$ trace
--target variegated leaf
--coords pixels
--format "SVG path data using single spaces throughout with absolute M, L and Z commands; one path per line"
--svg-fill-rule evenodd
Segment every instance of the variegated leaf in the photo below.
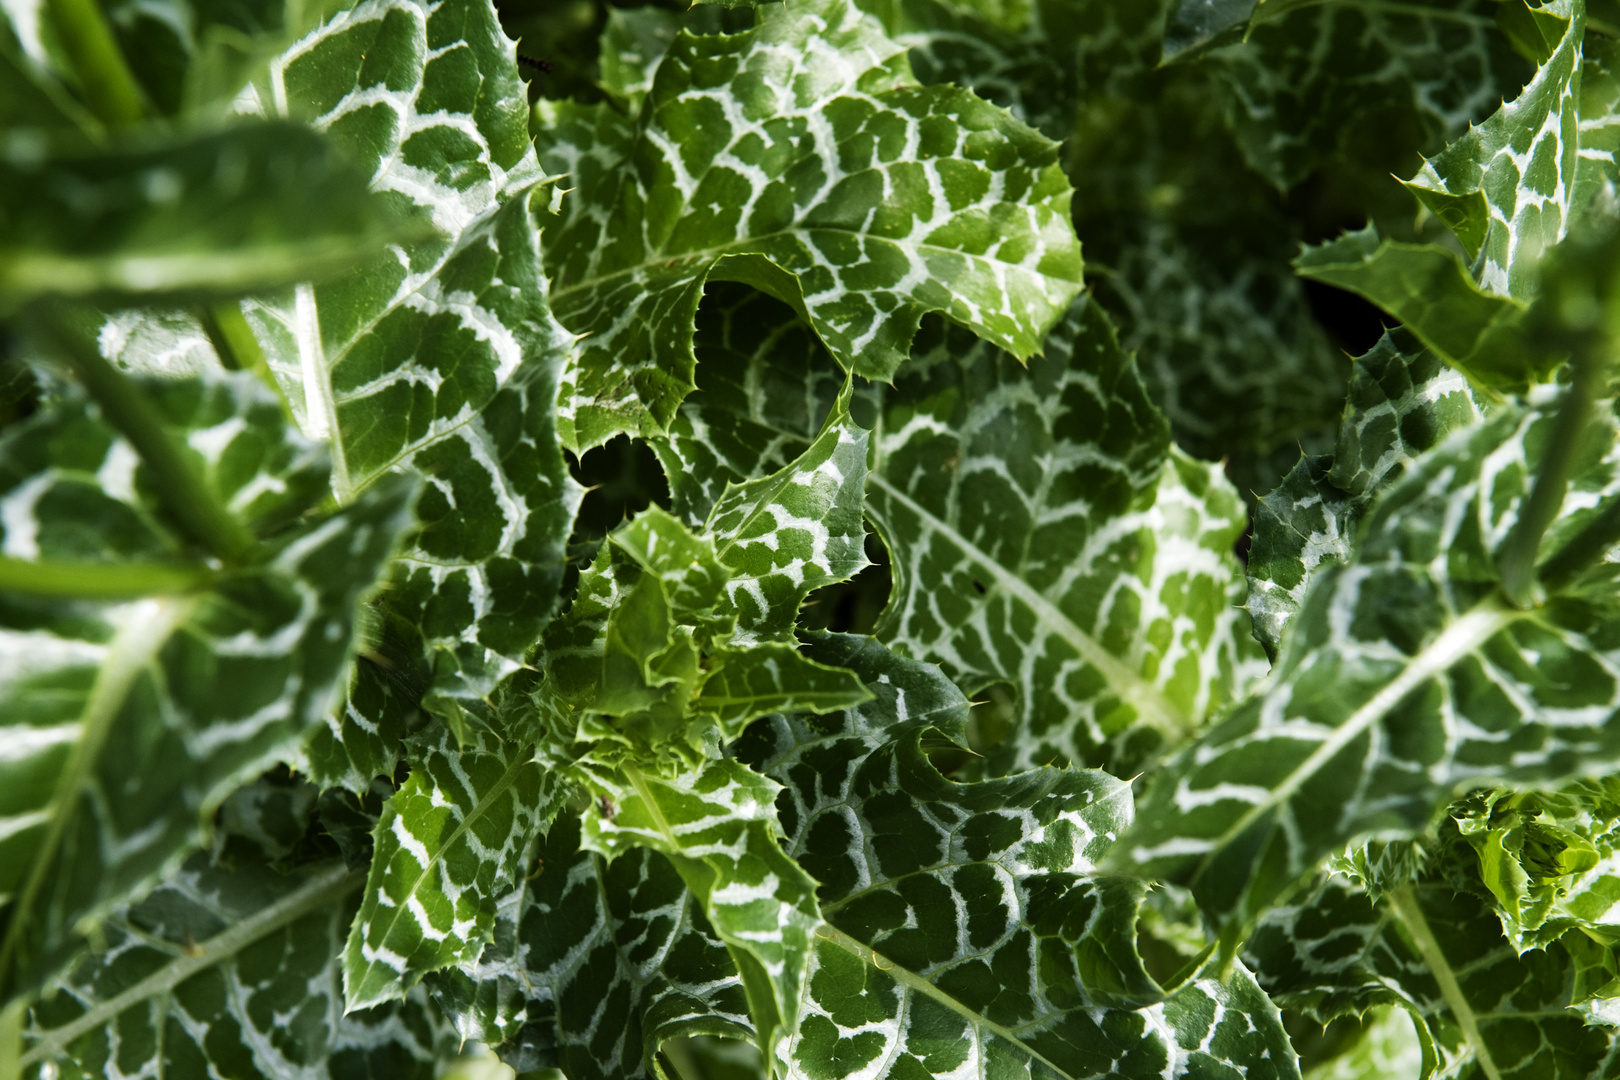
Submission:
M 1620 723 L 1615 723 L 1619 667 L 1609 642 L 1614 614 L 1606 589 L 1553 597 L 1531 614 L 1508 605 L 1497 588 L 1496 554 L 1515 521 L 1556 419 L 1546 412 L 1513 410 L 1459 432 L 1409 466 L 1407 475 L 1376 502 L 1361 532 L 1354 558 L 1318 573 L 1266 689 L 1177 756 L 1155 778 L 1123 857 L 1146 872 L 1191 886 L 1229 944 L 1329 854 L 1358 836 L 1417 832 L 1460 785 L 1546 784 L 1610 769 L 1620 753 Z M 1595 423 L 1576 447 L 1574 480 L 1541 550 L 1555 553 L 1593 519 L 1598 505 L 1620 491 L 1612 423 Z
M 132 448 L 74 396 L 8 430 L 0 446 L 0 550 L 11 572 L 0 602 L 0 729 L 8 749 L 0 768 L 0 923 L 0 993 L 32 988 L 70 957 L 96 916 L 152 883 L 200 839 L 199 812 L 210 812 L 243 780 L 290 756 L 336 704 L 355 647 L 358 600 L 376 586 L 410 521 L 412 484 L 391 478 L 337 513 L 297 520 L 315 507 L 326 485 L 321 450 L 287 430 L 278 406 L 251 377 L 137 383 L 220 500 L 265 536 L 257 564 L 219 572 L 184 560 L 194 553 L 153 495 L 156 479 Z M 54 568 L 68 586 L 65 594 L 29 594 Z
M 1096 296 L 1118 319 L 1123 346 L 1137 353 L 1145 381 L 1170 420 L 1180 446 L 1202 457 L 1263 453 L 1331 421 L 1343 396 L 1343 361 L 1319 328 L 1288 265 L 1296 245 L 1277 193 L 1247 170 L 1221 115 L 1218 91 L 1198 72 L 1156 70 L 1169 2 L 1153 0 L 1127 4 L 1096 0 L 1034 5 L 1030 25 L 1013 34 L 942 0 L 871 3 L 892 37 L 911 48 L 913 68 L 924 82 L 951 82 L 971 89 L 1051 136 L 1071 139 L 1065 159 L 1076 190 L 1075 221 L 1089 264 L 1108 268 L 1096 276 Z
M 718 612 L 737 618 L 736 642 L 743 644 L 790 635 L 800 605 L 814 589 L 851 578 L 867 564 L 864 548 L 863 498 L 868 481 L 869 432 L 850 418 L 851 385 L 847 385 L 816 439 L 786 467 L 760 479 L 729 486 L 711 510 L 704 530 L 713 537 L 717 559 L 728 573 Z
M 629 763 L 615 768 L 594 767 L 581 776 L 598 803 L 583 818 L 583 846 L 610 859 L 646 847 L 668 858 L 696 899 L 716 936 L 724 943 L 745 988 L 750 1019 L 766 1056 L 799 1028 L 801 1002 L 814 929 L 820 924 L 813 880 L 783 851 L 774 804 L 780 785 L 736 761 L 722 758 L 669 775 L 650 774 Z
M 1428 160 L 1408 186 L 1455 234 L 1475 263 L 1475 276 L 1486 291 L 1501 296 L 1529 300 L 1535 288 L 1535 266 L 1544 250 L 1563 238 L 1577 212 L 1574 202 L 1579 158 L 1580 79 L 1585 0 L 1551 0 L 1535 13 L 1540 21 L 1555 19 L 1563 24 L 1558 44 L 1517 98 Z
M 697 360 L 696 389 L 682 404 L 665 437 L 652 441 L 669 482 L 673 511 L 695 527 L 704 522 L 728 485 L 758 479 L 785 468 L 806 450 L 830 413 L 847 379 L 813 333 L 787 305 L 752 289 L 731 283 L 711 284 L 698 311 L 694 341 Z
M 1094 875 L 1094 862 L 1130 819 L 1129 786 L 1103 773 L 1048 769 L 970 784 L 952 784 L 932 766 L 923 747 L 924 737 L 962 730 L 968 702 L 935 667 L 896 656 L 867 639 L 831 635 L 817 638 L 811 655 L 860 673 L 876 697 L 871 703 L 827 719 L 777 718 L 755 726 L 739 747 L 744 757 L 785 784 L 782 811 L 790 853 L 821 881 L 818 893 L 828 927 L 818 932 L 798 1035 L 777 1052 L 784 1074 L 801 1077 L 1001 1076 L 1084 1077 L 1137 1073 L 1182 1077 L 1243 1062 L 1251 1075 L 1297 1076 L 1280 1019 L 1247 972 L 1238 970 L 1225 986 L 1215 979 L 1193 980 L 1168 995 L 1147 973 L 1134 948 L 1136 911 L 1144 890 L 1138 881 Z
M 446 727 L 437 727 L 411 748 L 412 776 L 385 806 L 376 831 L 376 848 L 361 905 L 343 954 L 346 1007 L 357 1010 L 402 997 L 425 973 L 476 958 L 493 933 L 498 901 L 513 889 L 523 853 L 558 808 L 561 780 L 537 762 L 533 748 L 506 744 L 493 734 L 478 731 L 468 745 L 460 745 Z
M 701 905 L 665 857 L 647 849 L 632 850 L 611 861 L 579 847 L 579 819 L 564 814 L 542 842 L 533 872 L 501 905 L 495 938 L 476 963 L 428 976 L 429 984 L 462 1036 L 492 1043 L 518 1071 L 558 1066 L 570 1080 L 642 1080 L 655 1074 L 655 1056 L 668 1040 L 701 1033 L 733 1039 L 752 1039 L 745 991 L 725 947 L 707 921 Z
M 1365 893 L 1336 877 L 1324 880 L 1293 903 L 1275 909 L 1258 930 L 1244 955 L 1264 973 L 1263 986 L 1280 1001 L 1324 1019 L 1346 1010 L 1360 1011 L 1375 1003 L 1395 1005 L 1415 1018 L 1423 1065 L 1420 1076 L 1445 1079 L 1480 1074 L 1514 1080 L 1608 1077 L 1620 1066 L 1620 1029 L 1601 1024 L 1587 1025 L 1576 1010 L 1572 959 L 1562 942 L 1522 958 L 1502 936 L 1492 910 L 1477 897 L 1437 881 L 1404 886 L 1397 899 L 1374 907 Z
M 1332 457 L 1303 458 L 1277 489 L 1259 500 L 1247 568 L 1250 588 L 1248 606 L 1256 635 L 1274 660 L 1287 625 L 1293 620 L 1317 570 L 1350 557 L 1357 527 L 1378 492 L 1401 477 L 1413 459 L 1457 430 L 1482 420 L 1490 400 L 1461 374 L 1399 327 L 1386 333 L 1372 350 L 1355 360 L 1349 396 Z
M 424 525 L 396 571 L 386 610 L 400 625 L 402 656 L 389 661 L 427 684 L 417 690 L 428 709 L 463 727 L 463 711 L 487 714 L 489 694 L 539 636 L 556 602 L 564 567 L 564 547 L 581 492 L 568 476 L 556 435 L 556 384 L 573 340 L 550 315 L 530 203 L 546 197 L 528 137 L 525 98 L 512 50 L 487 0 L 370 0 L 333 17 L 280 56 L 247 96 L 252 108 L 313 124 L 373 174 L 372 188 L 430 220 L 442 236 L 374 259 L 341 281 L 250 303 L 245 312 L 305 433 L 332 442 L 335 493 L 342 503 L 392 469 L 419 471 L 430 479 L 419 511 Z M 362 787 L 378 764 L 391 765 L 363 747 L 382 730 L 403 726 L 397 715 L 361 712 L 376 692 L 354 694 L 349 712 L 311 759 L 324 777 Z
M 369 1075 L 430 1079 L 438 1063 L 456 1054 L 452 1032 L 422 991 L 378 1009 L 345 1016 L 338 956 L 363 878 L 339 864 L 315 863 L 281 874 L 260 863 L 214 865 L 200 854 L 138 904 L 119 910 L 103 924 L 104 940 L 34 1008 L 24 1037 L 23 1074 L 44 1079 L 74 1065 L 84 1075 L 110 1078 L 205 1076 L 214 1071 L 297 1080 L 332 1080 Z
M 1228 117 L 1247 161 L 1281 190 L 1292 188 L 1337 152 L 1363 162 L 1373 155 L 1393 168 L 1408 167 L 1402 154 L 1436 152 L 1492 112 L 1527 80 L 1532 72 L 1495 25 L 1496 4 L 1483 0 L 1451 0 L 1395 6 L 1340 4 L 1290 6 L 1269 1 L 1258 7 L 1243 40 L 1206 51 L 1197 61 L 1216 75 Z M 1292 8 L 1268 19 L 1269 8 Z
M 607 106 L 543 105 L 538 146 L 546 170 L 568 175 L 576 191 L 562 202 L 562 219 L 548 231 L 547 261 L 557 313 L 570 329 L 590 335 L 567 376 L 561 409 L 564 439 L 578 450 L 597 445 L 619 430 L 650 436 L 664 432 L 692 385 L 691 327 L 705 280 L 742 280 L 790 302 L 807 317 L 844 369 L 886 379 L 904 358 L 921 314 L 937 310 L 1024 357 L 1080 287 L 1080 259 L 1068 219 L 1068 185 L 1057 166 L 1055 145 L 964 90 L 916 87 L 902 49 L 847 0 L 801 0 L 757 9 L 757 27 L 738 35 L 702 37 L 683 32 L 671 44 L 638 118 L 626 119 Z M 904 161 L 888 156 L 910 146 Z
M 1062 760 L 1128 771 L 1165 743 L 1191 733 L 1252 674 L 1239 575 L 1230 547 L 1243 526 L 1241 504 L 1218 470 L 1176 452 L 1131 362 L 1120 350 L 1106 316 L 1089 300 L 1080 301 L 1029 366 L 951 331 L 933 339 L 887 392 L 875 466 L 868 482 L 868 510 L 890 550 L 897 586 L 878 635 L 908 655 L 937 662 L 971 694 L 997 681 L 1011 682 L 1017 694 L 1017 729 L 994 759 L 998 769 Z

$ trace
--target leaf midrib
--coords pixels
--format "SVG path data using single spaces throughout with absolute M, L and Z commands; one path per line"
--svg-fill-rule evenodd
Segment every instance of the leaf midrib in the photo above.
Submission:
M 49 820 L 25 884 L 14 903 L 9 928 L 0 947 L 0 985 L 8 981 L 7 974 L 21 950 L 35 904 L 67 828 L 78 808 L 80 797 L 93 774 L 108 733 L 140 675 L 154 662 L 166 642 L 202 601 L 200 595 L 185 598 L 142 601 L 130 606 L 154 605 L 144 619 L 137 610 L 130 610 L 127 622 L 118 629 L 98 671 L 80 719 L 82 731 L 61 774 L 49 805 Z
M 139 1002 L 169 992 L 196 973 L 227 960 L 250 945 L 307 914 L 342 899 L 364 882 L 364 875 L 339 863 L 287 896 L 208 939 L 194 952 L 183 953 L 124 991 L 101 1002 L 71 1022 L 48 1032 L 36 1045 L 23 1054 L 18 1064 L 24 1068 L 33 1062 L 60 1055 L 80 1036 L 115 1019 L 118 1015 Z
M 1213 865 L 1215 856 L 1263 815 L 1278 809 L 1310 778 L 1348 744 L 1378 722 L 1425 681 L 1448 670 L 1511 623 L 1530 614 L 1510 607 L 1498 593 L 1492 593 L 1455 621 L 1407 662 L 1406 666 L 1360 707 L 1304 760 L 1215 840 L 1209 854 L 1203 857 L 1194 881 Z
M 837 945 L 870 967 L 893 979 L 908 989 L 928 997 L 966 1020 L 973 1029 L 987 1031 L 1019 1049 L 1044 1065 L 1057 1076 L 1071 1079 L 1073 1075 L 1029 1045 L 1015 1030 L 994 1022 L 938 988 L 903 965 L 894 962 L 870 947 L 823 921 L 813 931 L 817 939 Z M 881 963 L 880 959 L 888 962 L 888 967 Z
M 450 835 L 430 856 L 428 861 L 403 895 L 403 902 L 397 902 L 391 907 L 392 917 L 385 923 L 368 924 L 364 918 L 367 906 L 374 912 L 375 906 L 368 895 L 368 902 L 357 917 L 355 928 L 364 940 L 375 940 L 380 944 L 386 942 L 394 926 L 406 908 L 406 902 L 416 895 L 433 870 L 471 827 L 473 823 L 487 813 L 492 805 L 515 781 L 517 774 L 534 759 L 531 748 L 519 751 L 493 787 L 470 809 Z M 365 932 L 369 924 L 383 927 L 381 934 L 374 939 Z M 377 966 L 377 961 L 371 961 L 365 967 L 368 972 Z M 383 892 L 383 885 L 379 880 L 376 892 Z M 385 998 L 367 1002 L 374 1005 Z
M 1128 667 L 1076 624 L 1055 604 L 1016 574 L 1004 567 L 946 522 L 903 492 L 877 470 L 868 470 L 868 485 L 874 484 L 913 513 L 924 519 L 938 532 L 980 566 L 1009 594 L 1023 604 L 1045 628 L 1070 645 L 1075 653 L 1102 674 L 1107 685 L 1133 706 L 1144 720 L 1172 736 L 1180 737 L 1196 728 L 1196 721 L 1176 707 L 1154 686 Z

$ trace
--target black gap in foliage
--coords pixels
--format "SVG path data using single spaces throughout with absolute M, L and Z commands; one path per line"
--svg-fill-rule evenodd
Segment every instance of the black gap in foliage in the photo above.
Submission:
M 655 503 L 668 510 L 670 503 L 668 488 L 660 463 L 649 445 L 621 434 L 602 445 L 588 450 L 580 458 L 568 457 L 573 478 L 587 489 L 575 525 L 573 542 L 595 544 L 620 524 Z
M 1359 295 L 1319 282 L 1301 279 L 1305 295 L 1314 316 L 1340 348 L 1351 356 L 1360 356 L 1373 347 L 1383 334 L 1386 328 L 1397 324 L 1393 318 Z
M 845 633 L 872 634 L 892 591 L 892 578 L 886 549 L 875 533 L 867 533 L 865 540 L 865 551 L 870 564 L 849 581 L 827 586 L 811 593 L 802 607 L 799 622 L 805 628 Z

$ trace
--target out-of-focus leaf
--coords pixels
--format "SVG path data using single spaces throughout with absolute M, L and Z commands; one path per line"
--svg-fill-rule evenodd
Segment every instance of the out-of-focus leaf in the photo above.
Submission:
M 199 854 L 139 903 L 118 910 L 102 924 L 103 942 L 33 1008 L 23 1061 L 26 1076 L 46 1077 L 67 1059 L 87 1076 L 114 1078 L 207 1075 L 209 1068 L 234 1074 L 334 1080 L 363 1075 L 430 1079 L 437 1063 L 456 1054 L 453 1034 L 420 991 L 395 1004 L 345 1016 L 338 956 L 362 878 L 339 864 L 315 863 L 281 874 L 264 865 L 216 866 Z
M 326 467 L 321 451 L 287 429 L 278 406 L 249 375 L 140 385 L 222 502 L 264 534 L 258 563 L 218 574 L 202 589 L 115 604 L 0 593 L 0 698 L 8 753 L 0 764 L 0 924 L 0 993 L 33 989 L 70 957 L 93 918 L 150 884 L 200 838 L 199 812 L 210 812 L 242 781 L 291 756 L 337 703 L 355 646 L 358 600 L 376 586 L 410 521 L 413 484 L 393 477 L 340 511 L 291 524 L 320 500 Z M 70 398 L 7 431 L 0 447 L 0 552 L 14 560 L 109 563 L 130 568 L 192 554 L 154 497 L 154 478 L 130 447 L 84 402 Z
M 631 115 L 638 113 L 653 84 L 653 77 L 660 61 L 681 27 L 681 18 L 674 13 L 654 6 L 636 8 L 609 7 L 601 45 L 602 88 L 622 101 Z
M 96 146 L 71 149 L 13 137 L 0 147 L 0 311 L 42 296 L 155 299 L 240 294 L 333 275 L 397 242 L 421 236 L 427 227 L 367 190 L 367 178 L 319 135 L 295 124 L 251 123 L 217 132 L 107 150 Z
M 1376 154 L 1387 167 L 1408 169 L 1417 163 L 1405 156 L 1437 152 L 1516 93 L 1532 73 L 1496 26 L 1495 14 L 1504 5 L 1487 0 L 1436 0 L 1396 5 L 1291 3 L 1263 0 L 1241 41 L 1219 46 L 1198 57 L 1200 65 L 1216 77 L 1228 119 L 1248 163 L 1280 189 L 1289 190 L 1340 152 L 1352 157 Z M 1180 14 L 1207 7 L 1205 0 L 1183 3 Z

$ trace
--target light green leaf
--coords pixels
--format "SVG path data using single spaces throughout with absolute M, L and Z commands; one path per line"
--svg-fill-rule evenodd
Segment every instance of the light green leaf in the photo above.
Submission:
M 1476 284 L 1455 253 L 1437 244 L 1412 244 L 1380 239 L 1375 227 L 1371 226 L 1331 242 L 1306 249 L 1295 263 L 1300 275 L 1360 294 L 1392 314 L 1425 345 L 1484 387 L 1518 393 L 1543 380 L 1558 358 L 1538 349 L 1527 337 L 1523 326 L 1524 304 L 1491 293 Z
M 1610 650 L 1611 602 L 1603 589 L 1550 598 L 1532 614 L 1508 606 L 1497 589 L 1496 553 L 1512 529 L 1556 419 L 1545 412 L 1506 410 L 1490 421 L 1460 431 L 1411 465 L 1406 476 L 1379 498 L 1362 528 L 1354 559 L 1318 572 L 1264 693 L 1248 701 L 1156 775 L 1125 851 L 1141 871 L 1191 886 L 1229 944 L 1331 853 L 1357 837 L 1420 831 L 1458 786 L 1470 784 L 1547 784 L 1612 768 L 1620 748 L 1615 657 Z M 1542 550 L 1556 553 L 1617 490 L 1612 423 L 1593 423 L 1576 446 L 1574 479 Z
M 931 765 L 923 748 L 924 737 L 961 730 L 968 702 L 936 668 L 890 654 L 865 638 L 818 636 L 812 656 L 856 669 L 876 697 L 868 704 L 824 720 L 783 716 L 755 726 L 740 745 L 742 755 L 788 788 L 782 809 L 790 853 L 817 878 L 826 929 L 818 931 L 799 1033 L 777 1053 L 784 1074 L 801 1077 L 1001 1076 L 1098 1077 L 1128 1070 L 1176 1077 L 1241 1061 L 1256 1075 L 1297 1076 L 1279 1017 L 1244 971 L 1224 985 L 1212 979 L 1192 982 L 1170 995 L 1148 975 L 1134 949 L 1137 906 L 1145 889 L 1137 880 L 1095 876 L 1093 863 L 1130 819 L 1129 785 L 1100 772 L 1045 769 L 973 784 L 952 784 Z
M 790 637 L 800 604 L 812 590 L 850 578 L 865 565 L 862 508 L 869 434 L 849 418 L 850 389 L 847 384 L 821 434 L 782 470 L 725 488 L 700 535 L 657 507 L 647 510 L 615 534 L 584 575 L 572 607 L 545 634 L 546 667 L 555 679 L 555 694 L 577 709 L 614 719 L 580 726 L 575 738 L 601 739 L 684 759 L 689 767 L 708 754 L 716 739 L 734 739 L 748 719 L 787 706 L 823 711 L 864 699 L 864 691 L 843 674 L 806 662 L 794 652 Z
M 0 706 L 9 753 L 0 768 L 0 901 L 0 994 L 31 989 L 72 955 L 92 919 L 164 874 L 200 838 L 201 820 L 244 780 L 295 753 L 337 702 L 355 646 L 358 601 L 376 585 L 410 520 L 413 484 L 391 479 L 341 511 L 291 524 L 317 503 L 325 486 L 323 454 L 285 427 L 279 407 L 251 377 L 138 384 L 223 502 L 264 535 L 258 563 L 216 574 L 207 588 L 118 604 L 0 592 Z M 135 452 L 78 399 L 69 395 L 54 408 L 10 428 L 0 446 L 0 552 L 12 560 L 110 563 L 114 567 L 184 559 L 192 553 L 153 496 L 154 478 Z
M 1476 264 L 1474 272 L 1481 287 L 1490 294 L 1528 301 L 1535 288 L 1535 267 L 1543 251 L 1562 238 L 1579 210 L 1572 201 L 1577 185 L 1581 51 L 1584 23 L 1585 0 L 1551 0 L 1536 12 L 1541 19 L 1552 18 L 1564 24 L 1560 41 L 1518 97 L 1428 160 L 1407 187 L 1452 230 Z
M 696 898 L 715 934 L 723 941 L 746 990 L 749 1015 L 767 1059 L 778 1044 L 798 1030 L 800 1005 L 815 929 L 820 923 L 813 880 L 782 850 L 775 806 L 780 785 L 734 760 L 721 759 L 668 776 L 647 773 L 630 764 L 614 769 L 597 767 L 581 775 L 598 802 L 583 817 L 583 847 L 612 859 L 636 848 L 650 848 L 668 858 Z
M 665 857 L 648 849 L 633 849 L 610 861 L 580 847 L 578 818 L 564 814 L 551 829 L 540 848 L 533 874 L 503 902 L 495 938 L 475 964 L 430 975 L 427 981 L 462 1036 L 490 1041 L 518 1071 L 559 1066 L 571 1080 L 640 1080 L 655 1074 L 655 1054 L 671 1039 L 698 1034 L 752 1040 L 745 991 L 725 947 L 708 923 L 700 904 Z
M 1442 838 L 1455 835 L 1478 858 L 1460 860 L 1475 865 L 1480 880 L 1495 899 L 1495 907 L 1508 940 L 1519 952 L 1545 947 L 1573 928 L 1606 945 L 1620 944 L 1620 919 L 1613 913 L 1620 898 L 1619 802 L 1613 781 L 1587 781 L 1556 793 L 1539 794 L 1492 791 L 1477 793 L 1452 805 L 1448 814 L 1457 831 L 1442 830 Z
M 1285 629 L 1296 614 L 1314 576 L 1321 567 L 1346 560 L 1353 550 L 1356 529 L 1377 494 L 1402 475 L 1416 456 L 1436 445 L 1452 432 L 1482 420 L 1491 404 L 1484 394 L 1401 327 L 1387 332 L 1372 350 L 1355 360 L 1349 395 L 1333 455 L 1302 459 L 1277 489 L 1259 500 L 1247 566 L 1250 589 L 1248 605 L 1257 637 L 1274 660 Z
M 218 132 L 107 149 L 7 145 L 0 158 L 0 311 L 42 296 L 163 298 L 238 294 L 333 275 L 361 259 L 378 256 L 389 243 L 422 237 L 426 224 L 409 221 L 385 200 L 367 191 L 366 177 L 316 133 L 286 123 L 252 123 Z
M 1055 145 L 964 90 L 916 87 L 902 49 L 846 0 L 802 0 L 759 7 L 755 29 L 730 36 L 676 36 L 639 117 L 628 121 L 607 106 L 542 105 L 538 148 L 547 171 L 568 174 L 575 193 L 562 199 L 562 220 L 548 228 L 547 262 L 558 317 L 576 333 L 589 333 L 563 387 L 562 430 L 568 445 L 584 450 L 623 430 L 649 437 L 663 433 L 692 385 L 691 327 L 704 283 L 711 277 L 753 284 L 801 311 L 846 370 L 887 379 L 903 359 L 922 313 L 937 310 L 1021 356 L 1028 356 L 1080 286 L 1080 258 L 1068 220 L 1068 185 L 1057 166 Z
M 437 726 L 411 748 L 412 777 L 385 805 L 376 832 L 376 847 L 360 909 L 350 931 L 344 954 L 345 1007 L 358 1010 L 402 997 L 427 972 L 476 958 L 493 933 L 497 902 L 513 889 L 523 852 L 556 811 L 560 798 L 560 778 L 544 770 L 531 747 L 510 746 L 491 734 L 479 731 L 467 745 L 460 745 L 447 727 Z
M 43 1077 L 64 1056 L 87 1075 L 111 1078 L 202 1075 L 209 1062 L 240 1075 L 334 1079 L 366 1073 L 429 1080 L 437 1061 L 456 1052 L 449 1028 L 419 990 L 400 1004 L 344 1016 L 338 954 L 362 879 L 339 864 L 315 863 L 281 874 L 260 863 L 214 864 L 199 854 L 140 903 L 116 912 L 103 923 L 104 942 L 33 1009 L 23 1062 L 27 1075 Z
M 997 769 L 1062 760 L 1129 771 L 1165 743 L 1192 732 L 1250 676 L 1252 658 L 1232 543 L 1243 527 L 1242 505 L 1217 469 L 1177 453 L 1131 362 L 1119 349 L 1105 315 L 1089 300 L 1080 301 L 1029 366 L 952 331 L 931 340 L 887 394 L 866 506 L 890 551 L 897 586 L 878 635 L 908 655 L 938 663 L 971 694 L 1002 680 L 1017 690 L 1017 730 L 994 758 Z
M 703 681 L 693 707 L 713 715 L 724 739 L 735 738 L 749 720 L 776 712 L 819 714 L 832 712 L 860 704 L 871 696 L 851 672 L 809 660 L 792 644 L 768 642 L 733 653 L 720 653 L 713 670 Z

